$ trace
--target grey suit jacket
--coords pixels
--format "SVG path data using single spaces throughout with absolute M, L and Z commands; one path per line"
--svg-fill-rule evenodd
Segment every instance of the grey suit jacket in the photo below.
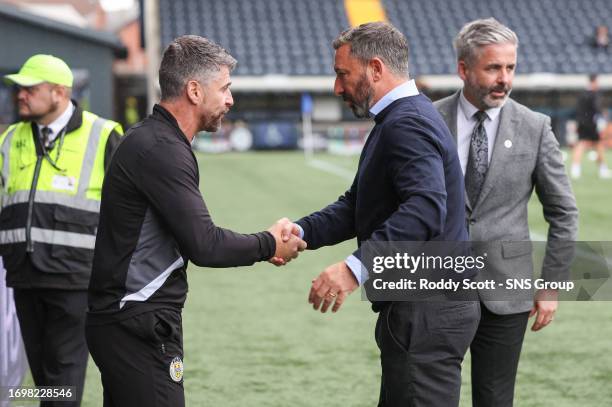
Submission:
M 549 117 L 535 112 L 509 98 L 501 110 L 499 127 L 493 148 L 489 168 L 477 202 L 469 202 L 466 194 L 466 213 L 470 239 L 475 242 L 488 242 L 486 269 L 479 275 L 480 280 L 493 277 L 501 282 L 508 278 L 531 278 L 533 273 L 532 246 L 530 242 L 527 207 L 534 188 L 543 208 L 544 217 L 549 225 L 546 254 L 543 262 L 542 277 L 546 280 L 556 280 L 568 266 L 574 253 L 556 249 L 555 242 L 574 242 L 577 236 L 578 212 L 574 196 L 564 166 L 558 143 L 552 131 Z M 479 294 L 482 301 L 489 310 L 498 314 L 510 314 L 528 311 L 534 302 L 523 296 L 519 299 L 509 297 L 510 291 L 502 293 L 491 290 L 486 291 L 480 290 Z M 460 92 L 434 103 L 457 141 L 457 114 Z

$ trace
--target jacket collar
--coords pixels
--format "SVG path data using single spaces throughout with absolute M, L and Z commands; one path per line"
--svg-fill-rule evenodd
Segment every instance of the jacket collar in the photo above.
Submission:
M 402 98 L 396 100 L 392 102 L 388 105 L 379 113 L 374 117 L 374 120 L 376 124 L 380 124 L 389 113 L 397 106 L 404 101 L 405 101 L 406 98 Z
M 187 137 L 184 133 L 180 128 L 178 123 L 175 117 L 167 110 L 159 104 L 154 104 L 153 112 L 151 116 L 153 119 L 161 121 L 169 125 L 175 129 L 177 133 L 181 136 L 180 138 L 191 147 L 191 145 Z
M 71 102 L 76 107 L 66 126 L 64 135 L 67 135 L 72 132 L 80 128 L 83 122 L 83 111 L 75 100 L 71 100 Z M 42 145 L 40 140 L 39 127 L 35 121 L 30 122 L 32 134 L 37 155 L 39 156 L 43 155 Z M 56 144 L 57 138 L 52 144 L 52 146 Z
M 69 133 L 81 127 L 83 121 L 82 116 L 83 118 L 83 109 L 79 107 L 78 103 L 74 100 L 71 101 L 75 107 L 75 109 L 72 115 L 67 124 L 66 129 L 66 133 Z
M 66 134 L 71 132 L 81 127 L 83 120 L 82 115 L 83 117 L 83 109 L 79 107 L 78 103 L 74 100 L 71 101 L 75 108 L 66 126 Z M 31 123 L 32 129 L 34 134 L 38 134 L 38 125 L 33 120 Z

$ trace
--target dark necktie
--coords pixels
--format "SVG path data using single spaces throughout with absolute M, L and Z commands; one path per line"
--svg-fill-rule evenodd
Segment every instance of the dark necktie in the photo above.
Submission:
M 469 200 L 472 206 L 476 204 L 482 188 L 488 167 L 488 141 L 486 131 L 484 125 L 484 121 L 488 115 L 483 111 L 479 111 L 474 114 L 477 122 L 471 136 L 468 159 L 465 176 L 465 185 Z
M 50 135 L 52 131 L 50 128 L 45 126 L 41 130 L 41 141 L 44 149 L 48 148 Z

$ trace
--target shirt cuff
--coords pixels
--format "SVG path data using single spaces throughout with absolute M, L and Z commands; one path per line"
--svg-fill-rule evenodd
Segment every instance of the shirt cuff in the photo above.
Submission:
M 304 236 L 304 232 L 303 228 L 299 225 L 300 224 L 294 223 L 297 227 L 299 231 L 299 235 L 300 239 L 302 239 L 303 241 Z
M 351 255 L 346 258 L 345 262 L 351 271 L 354 275 L 360 286 L 369 278 L 365 268 L 359 259 L 355 255 Z

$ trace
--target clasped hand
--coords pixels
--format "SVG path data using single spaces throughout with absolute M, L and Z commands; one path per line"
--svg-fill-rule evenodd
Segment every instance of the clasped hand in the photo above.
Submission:
M 291 261 L 292 259 L 297 258 L 300 252 L 306 249 L 307 245 L 299 236 L 299 228 L 287 218 L 282 218 L 269 228 L 268 231 L 274 236 L 276 244 L 276 249 L 273 257 L 268 261 L 277 266 L 281 266 Z

